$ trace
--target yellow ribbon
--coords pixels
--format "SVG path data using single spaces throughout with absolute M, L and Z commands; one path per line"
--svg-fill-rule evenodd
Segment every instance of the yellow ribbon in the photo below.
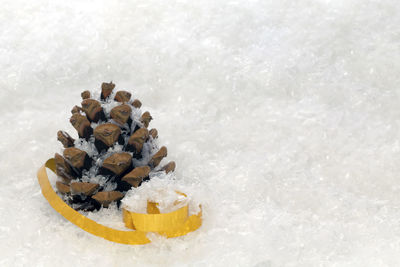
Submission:
M 68 220 L 85 231 L 102 238 L 111 241 L 124 244 L 139 245 L 152 242 L 145 236 L 149 232 L 154 232 L 165 236 L 168 238 L 181 236 L 200 228 L 202 221 L 202 211 L 195 215 L 188 216 L 188 205 L 169 213 L 159 213 L 156 203 L 148 202 L 147 214 L 136 213 L 123 209 L 122 216 L 126 227 L 136 231 L 127 231 L 117 230 L 97 223 L 78 212 L 73 209 L 62 200 L 53 189 L 49 181 L 46 171 L 46 167 L 55 172 L 55 164 L 54 159 L 49 159 L 39 170 L 37 174 L 42 193 L 52 207 L 59 213 Z

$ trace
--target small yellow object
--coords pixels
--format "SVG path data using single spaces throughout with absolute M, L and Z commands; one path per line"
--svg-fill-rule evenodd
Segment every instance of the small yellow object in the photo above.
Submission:
M 49 159 L 44 166 L 40 168 L 37 174 L 42 193 L 52 207 L 66 219 L 82 229 L 92 234 L 110 241 L 124 244 L 137 245 L 145 244 L 151 242 L 146 235 L 149 232 L 157 233 L 168 238 L 182 236 L 199 228 L 202 223 L 202 211 L 195 215 L 188 216 L 188 205 L 169 213 L 160 213 L 156 203 L 152 202 L 148 202 L 147 210 L 148 214 L 136 213 L 123 209 L 122 216 L 126 227 L 135 231 L 126 231 L 118 230 L 99 224 L 76 211 L 68 205 L 59 197 L 50 184 L 46 171 L 46 167 L 55 172 L 55 164 L 54 159 Z

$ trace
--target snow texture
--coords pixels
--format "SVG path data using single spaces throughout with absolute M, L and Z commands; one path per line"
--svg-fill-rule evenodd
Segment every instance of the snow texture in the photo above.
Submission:
M 43 1 L 2 0 L 0 12 L 0 168 L 2 175 L 0 182 L 0 266 L 79 266 L 400 266 L 400 90 L 400 2 L 396 0 L 345 0 L 185 1 L 138 0 L 128 1 Z M 129 246 L 108 242 L 84 232 L 58 215 L 48 204 L 41 194 L 36 178 L 37 169 L 61 147 L 55 136 L 59 129 L 77 136 L 69 121 L 71 107 L 79 103 L 82 90 L 99 90 L 101 82 L 112 80 L 121 89 L 131 91 L 143 104 L 142 110 L 151 112 L 154 119 L 150 124 L 159 130 L 159 143 L 168 146 L 168 159 L 177 161 L 176 177 L 184 184 L 198 188 L 204 211 L 204 224 L 199 230 L 184 237 L 167 240 L 152 234 L 153 243 L 143 246 Z
M 200 206 L 199 199 L 195 199 L 195 197 L 200 195 L 204 197 L 204 195 L 197 192 L 197 188 L 193 186 L 184 185 L 184 181 L 178 181 L 173 173 L 167 174 L 163 171 L 150 175 L 150 181 L 144 183 L 139 187 L 130 189 L 122 200 L 123 207 L 127 210 L 139 213 L 147 213 L 147 201 L 156 202 L 160 213 L 167 213 L 172 212 L 186 205 L 189 205 L 189 215 L 199 214 L 197 213 L 200 212 L 199 204 Z M 185 195 L 181 194 L 185 191 Z

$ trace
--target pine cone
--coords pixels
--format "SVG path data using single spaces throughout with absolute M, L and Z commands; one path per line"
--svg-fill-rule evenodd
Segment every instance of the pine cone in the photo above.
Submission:
M 75 140 L 65 131 L 59 131 L 57 137 L 64 147 L 63 155 L 57 154 L 55 156 L 58 180 L 56 184 L 57 191 L 70 206 L 77 210 L 93 211 L 102 207 L 107 208 L 111 203 L 115 203 L 119 206 L 121 200 L 131 187 L 138 187 L 145 181 L 149 180 L 152 173 L 162 171 L 168 173 L 175 170 L 175 162 L 171 162 L 160 168 L 159 164 L 167 154 L 166 147 L 158 148 L 157 141 L 158 133 L 156 129 L 147 130 L 152 117 L 148 111 L 142 113 L 140 109 L 142 104 L 138 99 L 131 100 L 131 93 L 124 91 L 112 92 L 116 85 L 112 83 L 102 83 L 99 96 L 88 91 L 84 91 L 81 95 L 83 100 L 80 107 L 76 105 L 72 110 L 71 123 L 78 133 L 79 138 Z

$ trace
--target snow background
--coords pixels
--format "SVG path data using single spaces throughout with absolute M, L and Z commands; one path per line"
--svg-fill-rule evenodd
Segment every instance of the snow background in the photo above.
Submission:
M 351 0 L 179 1 L 144 0 L 128 1 L 34 1 L 0 0 L 0 171 L 0 266 L 141 266 L 145 265 L 204 266 L 400 266 L 400 260 L 400 128 L 399 90 L 400 78 L 400 1 L 377 1 Z M 177 176 L 204 191 L 204 224 L 199 230 L 182 238 L 165 240 L 154 236 L 154 243 L 144 246 L 129 246 L 111 243 L 81 231 L 53 211 L 42 196 L 36 180 L 36 170 L 61 147 L 55 137 L 59 128 L 77 136 L 69 122 L 70 109 L 80 102 L 80 91 L 97 89 L 103 81 L 113 80 L 119 89 L 127 89 L 144 104 L 142 110 L 149 110 L 154 118 L 150 126 L 158 129 L 161 143 L 168 147 L 168 159 L 177 161 Z

